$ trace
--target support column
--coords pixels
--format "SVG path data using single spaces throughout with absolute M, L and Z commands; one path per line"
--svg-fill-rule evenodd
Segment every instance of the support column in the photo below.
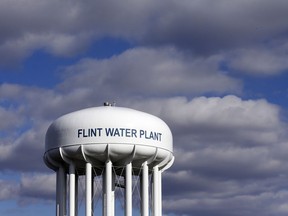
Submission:
M 75 213 L 76 206 L 75 205 L 75 197 L 76 199 L 75 192 L 75 167 L 73 163 L 70 163 L 69 168 L 69 216 L 76 216 Z
M 111 161 L 107 161 L 106 163 L 105 170 L 105 178 L 103 182 L 104 182 L 104 189 L 103 206 L 103 210 L 104 216 L 114 216 L 114 208 L 115 210 L 114 203 L 114 199 L 113 188 L 112 183 L 114 184 L 112 176 L 112 163 Z
M 160 196 L 159 191 L 160 191 L 159 188 L 160 188 L 159 181 L 159 168 L 160 167 L 157 166 L 153 167 L 153 197 L 152 195 L 153 199 L 153 216 L 162 216 L 158 214 L 160 213 L 159 210 L 159 194 Z
M 159 216 L 162 216 L 162 172 L 163 171 L 159 170 L 158 175 L 158 182 L 159 186 L 158 190 L 159 206 Z
M 86 163 L 86 173 L 85 180 L 86 196 L 86 206 L 85 213 L 86 211 L 86 216 L 92 216 L 92 167 L 91 163 Z
M 92 195 L 91 193 L 92 199 L 91 205 L 92 211 L 92 215 L 94 215 L 94 211 L 93 213 L 94 209 L 94 203 L 95 189 L 94 181 L 95 179 L 95 174 L 93 170 L 93 166 L 92 169 L 92 183 L 91 181 L 92 185 Z
M 57 186 L 56 187 L 56 216 L 65 216 L 66 214 L 66 194 L 67 190 L 66 179 L 66 174 L 64 169 L 61 165 L 57 171 L 56 182 Z
M 131 162 L 126 165 L 125 174 L 125 216 L 132 216 L 132 166 Z
M 141 216 L 149 216 L 149 172 L 148 168 L 147 161 L 143 163 L 142 167 L 141 190 L 141 209 Z
M 79 180 L 78 176 L 79 178 L 78 174 L 75 174 L 75 216 L 78 216 L 78 178 Z

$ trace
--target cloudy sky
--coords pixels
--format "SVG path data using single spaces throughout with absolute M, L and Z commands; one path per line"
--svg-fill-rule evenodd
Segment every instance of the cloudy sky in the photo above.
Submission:
M 41 215 L 48 216 L 55 215 L 55 175 L 43 164 L 44 139 L 47 128 L 53 120 L 68 112 L 93 106 L 102 106 L 104 101 L 115 101 L 116 105 L 137 109 L 159 116 L 170 126 L 174 136 L 175 163 L 163 176 L 163 211 L 166 216 L 283 216 L 288 214 L 288 138 L 287 134 L 288 110 L 288 0 L 108 0 L 0 0 L 0 215 L 15 216 Z

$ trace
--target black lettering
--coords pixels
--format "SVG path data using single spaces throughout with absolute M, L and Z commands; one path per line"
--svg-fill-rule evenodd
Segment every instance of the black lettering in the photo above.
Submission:
M 83 137 L 88 137 L 88 134 L 86 134 L 86 130 L 84 128 L 83 131 Z
M 125 128 L 119 128 L 120 132 L 120 136 L 123 137 L 124 135 Z
M 98 136 L 101 136 L 102 128 L 98 128 Z
M 78 139 L 83 133 L 83 129 L 78 129 Z
M 89 136 L 90 134 L 90 137 L 94 136 L 95 138 L 97 135 L 97 128 L 91 129 L 93 128 L 89 129 L 90 131 Z
M 131 137 L 133 137 L 137 138 L 137 130 L 136 129 L 132 129 L 131 131 L 132 133 Z
M 114 136 L 118 135 L 117 136 L 119 137 L 120 136 L 119 129 L 117 127 L 114 131 Z
M 113 136 L 114 132 L 114 128 L 105 128 L 106 136 Z
M 140 130 L 140 131 L 140 138 L 142 138 L 143 134 L 144 136 L 146 131 L 142 130 Z

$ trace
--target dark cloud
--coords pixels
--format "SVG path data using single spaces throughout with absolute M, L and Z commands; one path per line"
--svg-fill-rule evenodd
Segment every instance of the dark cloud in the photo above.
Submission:
M 189 49 L 199 54 L 214 53 L 223 50 L 235 48 L 241 46 L 246 46 L 255 43 L 260 43 L 274 36 L 281 35 L 287 31 L 287 23 L 283 20 L 287 19 L 287 2 L 281 0 L 272 2 L 268 0 L 261 1 L 257 0 L 247 1 L 230 1 L 224 0 L 216 1 L 207 0 L 203 1 L 187 1 L 184 3 L 179 3 L 175 1 L 171 1 L 162 8 L 161 12 L 150 26 L 147 32 L 146 40 L 156 45 L 166 43 L 175 45 L 184 49 Z
M 165 1 L 153 1 L 137 2 L 128 0 L 120 2 L 112 0 L 106 1 L 87 1 L 81 2 L 73 0 L 65 1 L 54 0 L 47 2 L 41 2 L 33 0 L 23 2 L 7 1 L 1 2 L 0 43 L 0 54 L 2 63 L 29 56 L 34 50 L 43 49 L 55 55 L 70 56 L 83 51 L 91 42 L 104 36 L 119 37 L 142 44 L 155 46 L 170 45 L 199 54 L 209 54 L 232 49 L 249 46 L 255 43 L 260 45 L 268 40 L 281 39 L 285 40 L 288 26 L 286 21 L 288 17 L 286 9 L 288 6 L 286 1 L 280 0 L 271 1 L 267 0 L 236 1 L 222 0 L 216 2 L 209 0 L 199 1 L 195 0 L 178 2 L 173 0 Z

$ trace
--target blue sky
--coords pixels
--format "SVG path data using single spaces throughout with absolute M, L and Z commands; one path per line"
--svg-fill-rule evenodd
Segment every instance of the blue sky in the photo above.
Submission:
M 287 133 L 288 111 L 288 51 L 288 0 L 157 0 L 138 1 L 58 0 L 5 0 L 0 3 L 0 214 L 13 216 L 34 215 L 54 215 L 55 175 L 43 164 L 44 139 L 47 128 L 58 117 L 69 112 L 93 106 L 102 106 L 104 101 L 115 101 L 116 105 L 137 109 L 159 116 L 170 126 L 174 137 L 175 164 L 163 174 L 163 212 L 168 216 L 256 216 L 283 216 L 288 214 L 288 167 L 287 163 L 288 141 Z

